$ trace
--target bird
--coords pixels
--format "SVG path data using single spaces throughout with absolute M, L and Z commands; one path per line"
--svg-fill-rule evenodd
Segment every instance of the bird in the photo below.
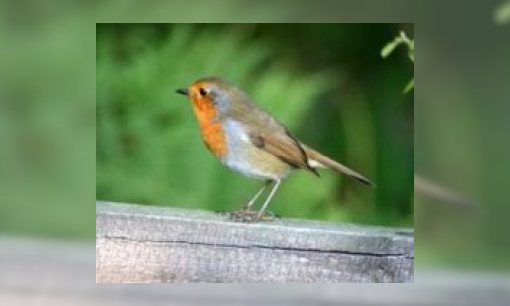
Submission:
M 239 210 L 233 213 L 234 219 L 245 221 L 255 221 L 271 219 L 270 215 L 265 213 L 266 209 L 283 181 L 294 170 L 303 169 L 319 177 L 318 168 L 328 168 L 353 178 L 369 186 L 375 186 L 372 182 L 364 176 L 342 164 L 302 143 L 288 129 L 267 111 L 254 103 L 247 94 L 232 83 L 218 76 L 208 76 L 196 80 L 187 87 L 177 89 L 176 93 L 188 96 L 201 133 L 202 140 L 209 151 L 219 159 L 227 167 L 248 177 L 264 181 L 263 185 L 249 201 Z M 264 191 L 272 185 L 270 191 L 259 211 L 252 210 L 252 206 Z

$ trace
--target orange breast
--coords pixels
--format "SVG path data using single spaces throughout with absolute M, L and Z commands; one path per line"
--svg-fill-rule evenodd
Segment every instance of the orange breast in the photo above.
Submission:
M 204 143 L 211 152 L 218 157 L 221 158 L 227 153 L 227 149 L 225 135 L 222 127 L 220 123 L 215 122 L 217 112 L 213 104 L 207 101 L 196 101 L 198 102 L 193 103 L 193 108 L 198 121 Z

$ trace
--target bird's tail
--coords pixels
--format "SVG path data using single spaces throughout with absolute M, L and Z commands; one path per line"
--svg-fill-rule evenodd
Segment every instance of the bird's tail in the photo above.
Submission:
M 359 181 L 367 185 L 372 186 L 376 186 L 372 182 L 365 177 L 351 169 L 312 149 L 304 146 L 305 151 L 309 160 L 310 167 L 325 167 L 330 168 L 338 172 L 354 178 Z
M 415 192 L 434 199 L 446 202 L 447 203 L 469 208 L 473 208 L 477 207 L 477 203 L 467 197 L 450 190 L 436 183 L 426 179 L 420 176 L 415 174 L 414 177 L 414 188 Z

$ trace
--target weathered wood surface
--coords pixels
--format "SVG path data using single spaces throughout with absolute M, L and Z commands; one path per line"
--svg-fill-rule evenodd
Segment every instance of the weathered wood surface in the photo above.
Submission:
M 223 216 L 211 212 L 99 202 L 96 205 L 96 281 L 110 283 L 136 282 L 211 283 L 322 283 L 353 282 L 413 282 L 414 272 L 414 242 L 413 231 L 307 221 L 284 220 L 256 223 L 242 223 L 230 221 Z
M 97 285 L 94 281 L 95 263 L 94 244 L 6 237 L 0 236 L 0 305 L 17 306 L 66 306 L 70 305 L 85 306 L 114 306 L 149 305 L 182 306 L 217 305 L 226 306 L 249 305 L 258 306 L 331 305 L 370 306 L 507 306 L 510 299 L 510 276 L 457 271 L 432 271 L 416 270 L 415 284 L 394 284 L 386 286 L 378 284 L 237 284 L 197 284 L 193 286 L 186 284 L 174 284 L 170 286 L 163 284 L 142 285 L 122 284 Z

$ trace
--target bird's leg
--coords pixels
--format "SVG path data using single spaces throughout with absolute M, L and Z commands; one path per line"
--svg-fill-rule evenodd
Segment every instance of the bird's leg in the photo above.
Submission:
M 244 211 L 249 211 L 255 202 L 260 196 L 263 192 L 272 182 L 273 181 L 267 180 L 262 187 L 252 198 L 241 210 Z
M 252 210 L 251 208 L 254 204 L 255 202 L 260 196 L 267 188 L 269 186 L 274 182 L 270 180 L 269 180 L 264 183 L 264 185 L 257 192 L 249 201 L 247 204 L 240 209 L 231 213 L 230 218 L 236 221 L 240 221 L 245 222 L 254 221 L 260 219 L 257 212 Z
M 272 198 L 276 192 L 278 188 L 281 183 L 281 180 L 276 180 L 272 190 L 271 191 L 269 195 L 257 215 L 257 219 L 260 220 L 265 218 L 264 213 L 264 212 Z

